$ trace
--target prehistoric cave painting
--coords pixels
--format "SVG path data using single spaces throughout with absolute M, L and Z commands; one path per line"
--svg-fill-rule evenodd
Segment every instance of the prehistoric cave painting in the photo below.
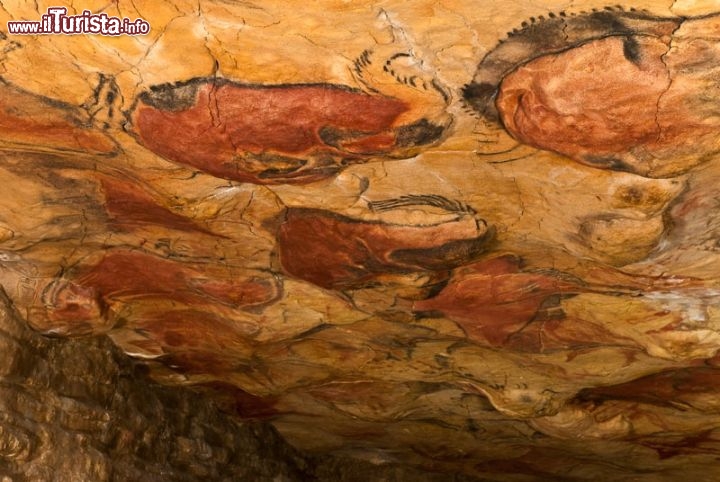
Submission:
M 487 248 L 494 235 L 494 230 L 469 206 L 437 196 L 409 196 L 370 203 L 370 209 L 379 212 L 416 206 L 431 206 L 455 215 L 451 219 L 433 224 L 398 224 L 381 221 L 366 221 L 319 209 L 289 208 L 279 229 L 278 239 L 280 262 L 287 273 L 328 289 L 351 289 L 370 285 L 384 275 L 403 274 L 418 272 L 444 272 L 477 259 Z
M 377 12 L 377 25 L 378 31 L 371 45 L 363 49 L 355 58 L 350 71 L 356 84 L 365 91 L 401 99 L 410 106 L 411 111 L 408 115 L 410 119 L 421 118 L 435 125 L 448 126 L 454 121 L 450 112 L 453 99 L 452 88 L 447 85 L 440 74 L 434 52 L 420 49 L 407 30 L 388 12 L 381 8 Z M 378 41 L 379 37 L 384 35 L 387 41 Z
M 614 385 L 589 388 L 581 390 L 576 397 L 578 402 L 594 402 L 599 404 L 605 401 L 614 400 L 626 400 L 653 405 L 675 407 L 688 410 L 716 411 L 720 409 L 720 399 L 714 396 L 715 389 L 720 381 L 720 371 L 717 367 L 700 366 L 660 372 L 636 379 L 631 382 Z
M 458 323 L 471 340 L 493 346 L 507 346 L 511 336 L 519 332 L 535 319 L 541 316 L 545 319 L 564 316 L 559 304 L 559 295 L 577 293 L 585 289 L 582 281 L 556 272 L 525 272 L 521 270 L 522 260 L 515 256 L 505 255 L 467 265 L 456 270 L 447 284 L 439 293 L 430 298 L 413 302 L 413 308 L 419 316 L 431 316 L 435 314 L 446 317 Z
M 163 258 L 137 250 L 117 248 L 109 251 L 93 254 L 92 258 L 65 271 L 60 277 L 52 279 L 40 293 L 35 306 L 30 306 L 27 311 L 28 321 L 37 330 L 46 333 L 72 335 L 105 332 L 111 328 L 132 310 L 132 304 L 159 305 L 168 302 L 178 310 L 184 306 L 211 307 L 216 311 L 253 310 L 264 306 L 278 299 L 282 288 L 279 282 L 273 275 L 251 270 L 206 264 L 192 263 Z
M 421 107 L 425 112 L 426 118 L 435 124 L 446 125 L 450 120 L 446 108 L 450 105 L 452 98 L 450 89 L 441 83 L 436 72 L 422 59 L 417 58 L 413 51 L 413 47 L 395 37 L 394 42 L 384 46 L 375 46 L 371 49 L 366 49 L 354 60 L 352 72 L 357 82 L 370 92 L 406 99 L 416 107 Z
M 717 451 L 707 450 L 720 424 L 717 392 L 720 339 L 716 243 L 720 163 L 709 162 L 677 179 L 649 179 L 623 172 L 601 172 L 585 164 L 653 176 L 672 176 L 713 157 L 718 114 L 720 16 L 678 17 L 615 8 L 535 19 L 496 46 L 495 28 L 543 8 L 530 2 L 472 4 L 434 1 L 371 3 L 358 9 L 336 1 L 329 28 L 324 4 L 295 13 L 280 2 L 264 1 L 262 10 L 208 0 L 201 7 L 174 2 L 170 23 L 161 10 L 147 9 L 158 37 L 120 43 L 104 38 L 20 38 L 24 47 L 2 53 L 0 95 L 0 281 L 18 310 L 37 330 L 56 337 L 105 334 L 164 384 L 204 385 L 243 417 L 270 418 L 296 445 L 313 449 L 369 450 L 374 460 L 405 461 L 501 481 L 513 476 L 624 479 L 662 466 L 684 475 L 689 467 L 717 467 Z M 488 53 L 463 94 L 474 117 L 460 115 L 455 89 L 467 82 L 482 53 Z M 222 32 L 240 13 L 247 22 L 240 32 Z M 485 148 L 499 164 L 477 162 L 478 151 Z M 477 137 L 487 127 L 498 139 Z M 9 4 L 14 19 L 26 15 Z
M 382 72 L 392 77 L 397 83 L 437 95 L 441 96 L 445 104 L 450 103 L 450 94 L 441 86 L 436 78 L 426 75 L 422 75 L 417 69 L 415 64 L 418 62 L 410 52 L 395 52 L 387 59 L 382 63 Z M 369 67 L 374 64 L 372 60 L 373 50 L 365 50 L 353 63 L 353 72 L 358 80 L 371 90 L 377 92 L 372 83 L 367 80 L 368 72 L 372 73 Z
M 667 307 L 665 296 L 669 289 L 689 295 L 702 293 L 701 282 L 689 278 L 632 276 L 607 266 L 600 269 L 593 269 L 582 278 L 554 269 L 529 267 L 519 255 L 502 254 L 456 268 L 443 286 L 429 297 L 413 301 L 412 309 L 418 319 L 444 317 L 457 323 L 469 340 L 479 344 L 522 352 L 539 353 L 596 346 L 600 340 L 605 344 L 646 350 L 656 356 L 673 359 L 693 359 L 705 353 L 707 343 L 700 339 L 692 348 L 675 343 L 673 331 L 680 326 L 689 334 L 695 327 Z M 617 313 L 631 306 L 638 319 L 626 315 L 624 323 L 615 323 Z M 600 322 L 601 313 L 608 317 Z M 577 306 L 597 308 L 584 310 Z
M 87 157 L 94 156 L 112 156 L 117 154 L 117 146 L 111 138 L 90 128 L 80 117 L 79 112 L 70 105 L 26 92 L 0 78 L 0 150 L 45 153 L 55 153 Z
M 407 121 L 404 115 L 411 109 L 408 104 L 396 98 L 378 94 L 369 94 L 335 84 L 246 85 L 219 78 L 201 78 L 174 84 L 157 85 L 139 96 L 130 114 L 133 131 L 141 144 L 163 157 L 177 163 L 196 168 L 220 178 L 260 184 L 295 183 L 308 183 L 332 176 L 349 164 L 363 162 L 378 156 L 394 158 L 410 157 L 418 153 L 418 149 L 438 141 L 447 127 L 433 123 L 424 118 Z
M 185 373 L 212 374 L 217 376 L 231 372 L 252 357 L 253 345 L 253 336 L 257 334 L 260 328 L 248 318 L 244 319 L 214 310 L 203 310 L 192 307 L 171 309 L 165 306 L 155 306 L 148 304 L 137 308 L 131 320 L 108 333 L 112 339 L 126 350 L 144 358 L 160 358 L 163 363 Z
M 717 369 L 704 366 L 696 366 L 676 369 L 663 370 L 625 383 L 582 389 L 558 414 L 533 420 L 530 425 L 548 436 L 572 439 L 606 439 L 630 441 L 655 450 L 661 459 L 687 454 L 717 454 L 720 450 L 718 432 L 714 424 L 707 425 L 709 413 L 716 414 L 718 410 L 718 401 L 716 389 L 719 373 Z
M 87 114 L 90 122 L 94 125 L 106 130 L 111 128 L 117 119 L 122 118 L 120 105 L 122 104 L 123 97 L 119 87 L 114 76 L 98 73 L 98 82 L 92 94 L 83 103 L 81 107 Z
M 214 234 L 192 220 L 170 210 L 152 196 L 138 181 L 133 182 L 129 179 L 121 179 L 105 175 L 99 174 L 98 178 L 105 198 L 104 207 L 108 215 L 108 226 L 111 230 L 122 231 L 132 231 L 147 225 L 154 225 L 175 230 L 195 233 Z
M 718 154 L 716 98 L 713 79 L 717 76 L 720 53 L 717 16 L 690 18 L 654 16 L 648 12 L 610 7 L 606 9 L 574 15 L 559 14 L 524 22 L 522 29 L 514 31 L 483 58 L 471 83 L 464 87 L 464 100 L 486 121 L 500 124 L 516 139 L 525 144 L 559 153 L 590 166 L 633 172 L 647 177 L 668 177 L 678 175 Z

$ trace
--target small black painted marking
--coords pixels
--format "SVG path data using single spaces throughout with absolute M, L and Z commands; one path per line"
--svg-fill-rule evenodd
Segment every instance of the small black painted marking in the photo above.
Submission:
M 641 59 L 641 55 L 640 46 L 635 37 L 631 36 L 623 38 L 623 54 L 626 59 L 635 64 L 639 64 Z

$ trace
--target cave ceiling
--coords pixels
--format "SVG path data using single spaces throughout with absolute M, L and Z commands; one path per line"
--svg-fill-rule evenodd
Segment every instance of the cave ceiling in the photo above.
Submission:
M 150 27 L 145 35 L 11 33 L 9 21 L 61 21 L 46 2 L 0 1 L 0 284 L 30 327 L 54 338 L 107 335 L 122 351 L 145 364 L 154 381 L 208 391 L 238 418 L 270 421 L 295 447 L 499 480 L 718 480 L 720 467 L 720 11 L 713 1 L 642 1 L 613 5 L 592 1 L 477 1 L 435 0 L 359 2 L 90 1 L 66 5 L 65 17 L 141 19 Z

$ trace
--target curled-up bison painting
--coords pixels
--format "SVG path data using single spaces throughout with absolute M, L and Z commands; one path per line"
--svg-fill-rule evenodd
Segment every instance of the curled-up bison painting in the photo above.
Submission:
M 0 481 L 201 480 L 543 482 L 720 480 L 720 6 L 707 0 L 646 0 L 610 6 L 599 0 L 384 0 L 295 2 L 210 0 L 153 2 L 87 0 L 45 8 L 43 2 L 0 1 Z M 55 35 L 48 29 L 55 18 L 106 18 L 146 22 L 146 33 Z M 246 450 L 251 438 L 267 451 Z
M 483 58 L 472 82 L 464 87 L 464 98 L 482 118 L 502 124 L 513 137 L 526 144 L 556 152 L 592 166 L 627 171 L 650 177 L 666 177 L 681 174 L 695 166 L 716 157 L 719 152 L 715 108 L 717 93 L 714 86 L 720 55 L 718 40 L 718 18 L 714 15 L 692 18 L 655 15 L 647 11 L 610 7 L 591 12 L 569 15 L 564 12 L 524 23 L 522 28 L 511 33 Z

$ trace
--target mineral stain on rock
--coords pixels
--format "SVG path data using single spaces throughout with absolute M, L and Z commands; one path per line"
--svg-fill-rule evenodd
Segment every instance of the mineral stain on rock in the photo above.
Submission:
M 133 130 L 139 142 L 150 150 L 171 161 L 198 169 L 220 178 L 260 184 L 293 183 L 308 183 L 332 176 L 349 164 L 363 162 L 375 156 L 408 157 L 417 153 L 417 148 L 438 141 L 445 129 L 421 118 L 406 124 L 400 117 L 410 109 L 402 100 L 378 94 L 370 94 L 334 84 L 245 85 L 223 79 L 200 78 L 177 84 L 158 85 L 139 96 L 130 114 Z

